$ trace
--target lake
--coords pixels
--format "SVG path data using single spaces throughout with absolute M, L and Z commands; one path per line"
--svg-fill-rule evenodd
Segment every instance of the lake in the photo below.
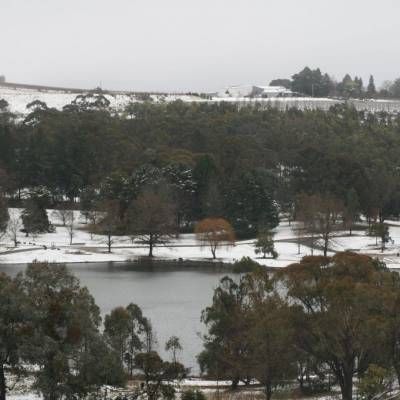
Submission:
M 165 341 L 174 334 L 180 338 L 183 349 L 180 359 L 187 367 L 191 367 L 194 374 L 198 373 L 196 356 L 202 349 L 201 333 L 205 333 L 204 325 L 200 322 L 201 310 L 211 304 L 213 291 L 221 278 L 228 274 L 216 266 L 208 265 L 203 267 L 198 263 L 194 265 L 183 262 L 169 263 L 161 263 L 146 264 L 132 263 L 87 263 L 67 264 L 68 269 L 89 289 L 101 311 L 103 316 L 118 306 L 127 306 L 130 302 L 135 303 L 141 307 L 146 317 L 150 318 L 158 341 L 156 348 L 162 356 L 167 357 L 164 350 Z M 0 264 L 0 271 L 13 275 L 25 269 L 25 264 L 12 265 L 8 264 Z

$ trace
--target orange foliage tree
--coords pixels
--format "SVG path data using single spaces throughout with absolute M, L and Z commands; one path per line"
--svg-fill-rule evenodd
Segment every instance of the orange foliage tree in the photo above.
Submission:
M 235 242 L 235 236 L 234 231 L 232 227 L 229 222 L 222 218 L 207 218 L 197 223 L 195 229 L 196 239 L 200 242 L 201 247 L 209 247 L 212 253 L 213 259 L 216 259 L 216 251 L 218 247 L 227 246 L 233 246 Z

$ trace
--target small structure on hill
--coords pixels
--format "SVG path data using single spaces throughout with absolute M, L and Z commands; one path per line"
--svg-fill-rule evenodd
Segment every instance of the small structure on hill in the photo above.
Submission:
M 6 77 L 4 75 L 0 75 L 0 84 L 3 83 L 7 82 L 6 81 Z
M 238 85 L 236 86 L 230 86 L 222 90 L 218 93 L 218 97 L 243 98 L 265 98 L 288 97 L 293 97 L 297 94 L 286 88 L 282 86 L 272 86 Z

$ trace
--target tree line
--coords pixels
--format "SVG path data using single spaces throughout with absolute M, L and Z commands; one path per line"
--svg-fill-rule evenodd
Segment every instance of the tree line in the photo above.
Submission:
M 346 74 L 341 81 L 338 81 L 327 73 L 322 73 L 319 68 L 313 69 L 306 67 L 294 75 L 289 79 L 285 78 L 275 79 L 270 82 L 270 86 L 282 86 L 295 92 L 304 95 L 315 97 L 334 97 L 368 99 L 378 98 L 383 99 L 400 99 L 400 77 L 393 81 L 385 81 L 382 85 L 380 89 L 376 88 L 374 77 L 370 74 L 368 84 L 364 85 L 362 78 L 357 76 L 352 78 L 350 74 Z

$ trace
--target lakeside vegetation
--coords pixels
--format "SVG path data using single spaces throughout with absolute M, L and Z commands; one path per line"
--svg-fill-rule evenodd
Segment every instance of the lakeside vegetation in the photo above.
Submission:
M 228 381 L 235 392 L 241 384 L 246 388 L 256 383 L 267 400 L 297 391 L 300 396 L 331 396 L 340 391 L 342 399 L 351 400 L 355 393 L 369 399 L 382 394 L 395 395 L 399 376 L 399 320 L 400 278 L 398 273 L 390 272 L 383 263 L 366 256 L 345 252 L 332 257 L 310 256 L 273 274 L 268 273 L 263 267 L 254 265 L 253 271 L 234 279 L 223 277 L 210 302 L 199 317 L 208 331 L 203 337 L 204 349 L 198 356 L 202 377 L 215 382 Z M 156 339 L 151 322 L 134 302 L 113 309 L 101 320 L 99 310 L 92 296 L 64 266 L 45 263 L 34 263 L 14 278 L 0 274 L 0 398 L 6 399 L 10 377 L 31 378 L 34 390 L 40 393 L 45 400 L 108 398 L 99 391 L 105 386 L 124 388 L 120 398 L 131 399 L 171 400 L 179 396 L 205 399 L 201 392 L 179 392 L 179 385 L 191 373 L 180 362 L 183 349 L 178 336 L 171 337 L 164 345 L 170 360 L 162 360 L 155 349 Z

